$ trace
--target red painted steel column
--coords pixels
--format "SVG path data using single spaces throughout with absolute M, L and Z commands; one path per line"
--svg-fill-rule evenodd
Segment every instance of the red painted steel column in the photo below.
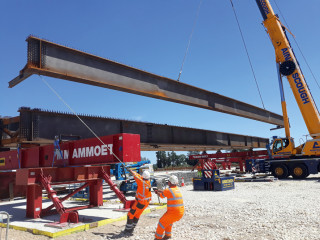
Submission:
M 95 181 L 93 181 L 90 185 L 89 194 L 90 205 L 97 206 L 102 206 L 103 204 L 103 189 L 102 180 L 100 179 Z
M 231 163 L 228 159 L 227 164 L 227 166 L 230 171 L 231 169 Z
M 28 185 L 27 188 L 27 200 L 26 217 L 31 218 L 39 218 L 42 208 L 42 187 L 38 185 Z
M 244 172 L 244 167 L 243 162 L 244 161 L 240 160 L 239 160 L 238 164 L 239 162 L 240 171 Z
M 226 162 L 224 160 L 222 163 L 223 170 L 226 170 Z

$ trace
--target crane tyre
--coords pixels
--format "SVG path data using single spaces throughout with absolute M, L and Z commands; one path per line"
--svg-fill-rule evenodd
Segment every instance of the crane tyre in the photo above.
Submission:
M 286 165 L 282 164 L 277 164 L 279 165 L 275 165 L 272 169 L 272 175 L 277 178 L 280 179 L 284 179 L 288 177 L 289 175 L 289 171 Z
M 280 69 L 279 69 L 281 74 L 287 76 L 293 74 L 294 70 L 295 72 L 296 67 L 295 63 L 293 61 L 289 60 L 286 61 L 285 61 L 280 65 Z
M 297 164 L 293 166 L 292 171 L 292 177 L 296 179 L 303 179 L 307 177 L 309 175 L 307 167 L 303 164 Z

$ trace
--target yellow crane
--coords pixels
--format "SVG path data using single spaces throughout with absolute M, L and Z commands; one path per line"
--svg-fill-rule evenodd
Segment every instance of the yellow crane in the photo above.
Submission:
M 274 47 L 278 71 L 282 110 L 283 114 L 285 131 L 286 137 L 274 139 L 272 147 L 272 154 L 275 159 L 269 161 L 273 175 L 280 178 L 285 178 L 291 175 L 295 178 L 304 178 L 310 174 L 320 171 L 319 163 L 320 151 L 320 120 L 318 110 L 307 85 L 305 79 L 286 34 L 286 28 L 280 21 L 278 16 L 274 13 L 269 0 L 255 0 L 264 19 L 263 23 Z M 290 135 L 290 129 L 285 100 L 282 81 L 282 76 L 286 76 L 310 135 L 313 138 L 300 146 L 295 147 L 293 138 Z

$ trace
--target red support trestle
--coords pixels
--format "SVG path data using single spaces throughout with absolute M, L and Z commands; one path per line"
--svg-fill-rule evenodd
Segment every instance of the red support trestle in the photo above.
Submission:
M 51 199 L 56 210 L 60 215 L 60 223 L 68 222 L 77 223 L 79 222 L 79 218 L 78 213 L 77 211 L 66 211 L 61 201 L 57 195 L 57 192 L 53 190 L 53 189 L 50 183 L 51 178 L 50 174 L 49 176 L 44 176 L 42 172 L 39 176 L 39 180 L 42 186 L 46 191 L 48 195 L 49 199 Z
M 14 172 L 0 174 L 0 192 L 0 199 L 8 195 L 2 193 L 9 190 L 9 186 L 13 186 L 13 180 L 15 180 L 15 191 L 18 189 L 27 189 L 27 201 L 26 216 L 29 218 L 36 218 L 58 212 L 60 216 L 60 223 L 71 222 L 76 224 L 79 220 L 78 212 L 76 210 L 103 205 L 103 187 L 102 183 L 103 179 L 108 183 L 110 187 L 124 205 L 124 208 L 130 208 L 134 201 L 128 201 L 124 195 L 111 180 L 110 175 L 110 164 L 121 162 L 138 162 L 141 160 L 140 147 L 140 136 L 135 134 L 129 134 L 124 133 L 107 136 L 102 136 L 100 140 L 95 138 L 64 142 L 59 143 L 59 154 L 54 154 L 58 143 L 55 145 L 38 146 L 25 149 L 16 150 L 1 152 L 0 157 L 2 161 L 0 170 L 10 171 Z M 63 206 L 62 202 L 69 198 L 84 188 L 90 186 L 89 205 L 69 208 Z M 57 192 L 53 190 L 52 185 L 70 184 L 72 183 L 84 183 L 84 185 L 65 196 L 60 199 L 57 195 Z M 50 206 L 42 210 L 42 187 L 46 190 L 48 197 L 52 202 Z M 105 143 L 101 145 L 101 140 Z
M 191 160 L 199 160 L 199 162 L 196 166 L 202 165 L 201 166 L 203 170 L 203 163 L 206 162 L 211 161 L 217 164 L 220 164 L 222 169 L 226 170 L 227 169 L 231 170 L 231 164 L 236 162 L 239 166 L 241 172 L 245 172 L 245 164 L 247 159 L 265 159 L 269 158 L 268 152 L 265 150 L 261 150 L 263 151 L 246 151 L 242 152 L 222 153 L 206 154 L 194 155 L 190 155 L 189 158 Z
M 68 199 L 80 191 L 88 186 L 89 186 L 90 182 L 86 183 L 85 184 L 78 188 L 74 191 L 65 196 L 66 197 L 60 198 L 61 203 L 62 202 Z M 56 212 L 54 211 L 50 211 L 54 206 L 54 204 L 51 205 L 45 209 L 42 209 L 41 216 L 43 216 L 53 214 Z M 70 210 L 70 208 L 67 209 Z
M 27 217 L 32 218 L 40 218 L 38 217 L 59 213 L 60 215 L 60 223 L 71 222 L 76 224 L 79 220 L 79 216 L 77 210 L 99 206 L 103 205 L 103 186 L 102 182 L 103 178 L 110 187 L 110 188 L 124 205 L 124 209 L 129 209 L 135 201 L 128 201 L 122 192 L 118 189 L 116 184 L 111 179 L 109 175 L 110 167 L 105 165 L 103 166 L 67 167 L 63 168 L 40 168 L 18 169 L 17 172 L 17 185 L 27 185 Z M 78 206 L 70 208 L 65 208 L 62 203 L 64 201 L 83 189 L 89 186 L 90 190 L 89 197 L 89 204 L 85 206 Z M 57 197 L 57 192 L 53 190 L 52 185 L 68 184 L 70 183 L 84 183 L 83 185 L 67 195 L 61 198 Z M 44 188 L 53 204 L 45 209 L 42 209 L 42 188 Z

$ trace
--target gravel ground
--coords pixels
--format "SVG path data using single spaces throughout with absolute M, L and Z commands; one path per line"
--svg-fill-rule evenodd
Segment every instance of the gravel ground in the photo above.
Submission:
M 193 191 L 191 184 L 181 188 L 185 204 L 185 214 L 183 218 L 173 226 L 173 239 L 180 240 L 206 239 L 229 240 L 243 240 L 247 239 L 276 240 L 320 240 L 320 220 L 319 216 L 320 210 L 319 200 L 320 192 L 320 175 L 314 175 L 306 180 L 295 180 L 291 179 L 272 182 L 236 182 L 234 190 L 222 192 L 215 192 Z M 108 239 L 149 240 L 154 238 L 154 234 L 158 220 L 165 211 L 165 209 L 147 214 L 142 216 L 133 236 L 127 236 L 123 235 L 122 230 L 124 229 L 125 221 L 118 222 L 71 235 L 58 238 L 59 240 L 82 239 L 98 240 L 99 239 Z M 10 229 L 9 234 L 9 239 L 33 239 L 40 240 L 49 238 Z M 157 201 L 157 196 L 152 199 Z M 1 233 L 4 234 L 4 228 Z

